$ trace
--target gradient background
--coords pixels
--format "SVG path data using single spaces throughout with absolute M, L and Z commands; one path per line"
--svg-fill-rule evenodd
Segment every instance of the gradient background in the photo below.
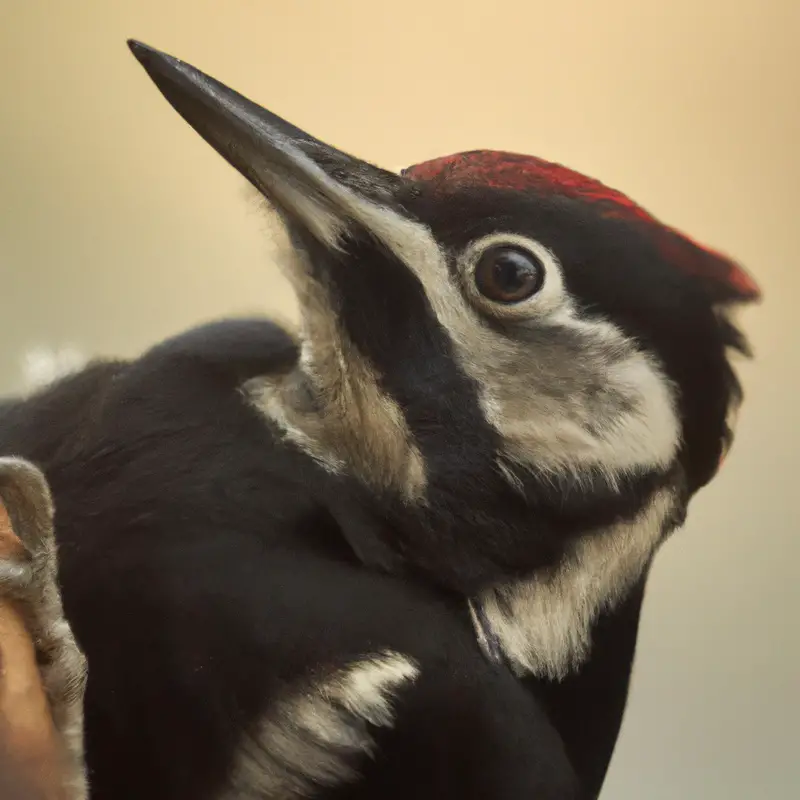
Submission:
M 631 194 L 660 217 L 743 261 L 761 283 L 767 303 L 743 316 L 759 359 L 740 368 L 748 392 L 733 453 L 720 478 L 694 502 L 688 525 L 662 550 L 649 589 L 629 710 L 603 797 L 619 800 L 781 800 L 800 796 L 800 621 L 800 527 L 793 476 L 800 440 L 794 408 L 800 388 L 797 219 L 800 208 L 800 3 L 792 0 L 646 0 L 491 2 L 412 0 L 397 4 L 363 0 L 137 0 L 0 0 L 0 390 L 18 384 L 20 354 L 35 345 L 73 345 L 93 353 L 130 354 L 192 323 L 229 312 L 264 311 L 294 316 L 294 300 L 274 265 L 275 238 L 234 172 L 169 108 L 124 46 L 133 36 L 188 60 L 325 140 L 391 168 L 474 146 L 513 149 L 564 162 Z

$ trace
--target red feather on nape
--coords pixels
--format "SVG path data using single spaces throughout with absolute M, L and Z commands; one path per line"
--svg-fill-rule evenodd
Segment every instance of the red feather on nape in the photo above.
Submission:
M 403 176 L 414 181 L 427 182 L 445 187 L 481 186 L 569 197 L 593 204 L 602 216 L 646 224 L 663 256 L 685 273 L 702 281 L 717 302 L 748 302 L 760 299 L 761 290 L 743 268 L 724 255 L 697 243 L 675 229 L 665 225 L 621 192 L 612 189 L 599 181 L 557 164 L 532 156 L 500 151 L 478 150 L 445 156 L 412 166 L 402 172 Z

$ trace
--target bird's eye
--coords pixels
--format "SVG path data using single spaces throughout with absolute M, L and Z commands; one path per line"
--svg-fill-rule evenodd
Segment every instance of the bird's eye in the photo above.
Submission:
M 505 245 L 488 248 L 480 257 L 475 267 L 474 276 L 475 284 L 479 292 L 488 299 L 497 303 L 512 304 L 521 302 L 531 297 L 543 287 L 545 276 L 545 269 L 540 259 L 525 249 Z

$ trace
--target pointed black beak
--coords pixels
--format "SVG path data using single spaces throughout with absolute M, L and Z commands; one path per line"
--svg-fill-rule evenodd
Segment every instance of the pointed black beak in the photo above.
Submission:
M 364 223 L 371 218 L 376 206 L 391 207 L 394 188 L 404 179 L 359 160 L 324 143 L 189 64 L 135 40 L 129 40 L 128 46 L 169 103 L 209 144 L 256 187 L 282 214 L 288 224 L 300 225 L 326 245 L 335 246 L 344 230 L 352 223 Z
M 231 123 L 246 127 L 251 125 L 253 134 L 259 129 L 272 129 L 297 142 L 321 145 L 315 138 L 189 64 L 131 38 L 128 42 L 129 48 L 170 104 L 205 138 L 203 120 L 208 123 L 213 112 L 220 114 Z M 226 153 L 221 151 L 220 142 L 208 141 L 226 158 Z M 193 102 L 200 105 L 195 114 L 191 113 L 189 107 Z M 338 152 L 326 145 L 329 150 Z

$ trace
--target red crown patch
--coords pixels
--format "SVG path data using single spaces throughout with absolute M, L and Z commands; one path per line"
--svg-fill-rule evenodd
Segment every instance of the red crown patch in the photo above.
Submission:
M 675 229 L 663 224 L 624 194 L 608 187 L 599 181 L 557 164 L 532 156 L 500 151 L 479 150 L 445 156 L 409 167 L 402 174 L 411 180 L 445 184 L 449 186 L 480 185 L 503 189 L 553 194 L 578 199 L 594 205 L 602 216 L 638 222 L 649 227 L 664 257 L 684 272 L 701 279 L 716 292 L 720 300 L 752 301 L 760 298 L 761 294 L 757 285 L 744 269 L 725 255 L 697 243 Z

